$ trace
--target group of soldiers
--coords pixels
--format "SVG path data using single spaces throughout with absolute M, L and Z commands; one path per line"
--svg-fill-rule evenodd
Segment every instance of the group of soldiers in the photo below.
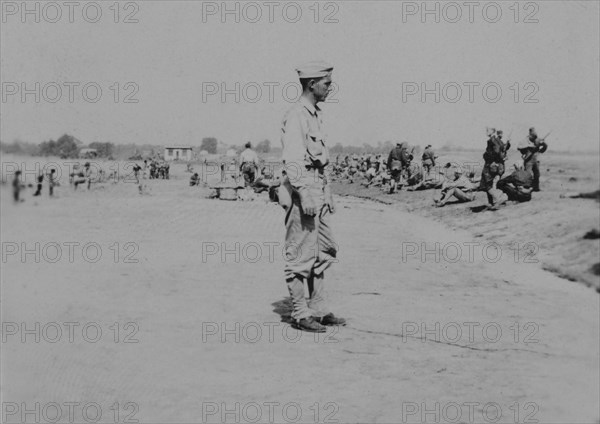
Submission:
M 332 168 L 332 180 L 345 181 L 352 183 L 357 179 L 362 179 L 361 184 L 367 187 L 380 187 L 391 194 L 405 186 L 410 190 L 414 190 L 416 186 L 428 178 L 430 173 L 434 171 L 437 157 L 431 145 L 427 145 L 422 155 L 420 164 L 414 160 L 415 147 L 410 148 L 406 142 L 396 144 L 387 157 L 380 154 L 372 154 L 345 156 L 341 161 L 338 154 Z M 432 188 L 424 184 L 416 189 Z
M 59 185 L 58 179 L 56 176 L 56 169 L 52 168 L 46 174 L 40 173 L 36 178 L 36 190 L 33 195 L 35 197 L 41 196 L 42 192 L 44 179 L 47 179 L 48 183 L 50 197 L 54 197 L 54 187 Z M 21 192 L 27 187 L 33 187 L 33 184 L 24 184 L 21 177 L 22 173 L 19 169 L 14 174 L 12 182 L 12 187 L 13 199 L 16 204 L 25 201 L 21 196 Z
M 545 152 L 548 146 L 545 141 L 549 134 L 542 138 L 538 137 L 536 130 L 532 126 L 526 139 L 517 146 L 522 160 L 508 176 L 504 176 L 506 158 L 511 147 L 510 135 L 505 142 L 503 131 L 487 127 L 487 145 L 483 155 L 484 163 L 481 177 L 477 178 L 474 172 L 465 173 L 462 167 L 448 163 L 442 166 L 437 163 L 438 158 L 431 145 L 427 145 L 421 156 L 420 164 L 414 160 L 415 147 L 410 148 L 406 142 L 399 143 L 391 150 L 387 158 L 380 154 L 374 155 L 357 155 L 347 156 L 341 160 L 338 155 L 332 169 L 332 179 L 352 183 L 357 179 L 362 179 L 361 185 L 368 187 L 379 187 L 390 194 L 404 187 L 409 191 L 433 189 L 441 189 L 441 197 L 435 200 L 435 206 L 442 207 L 452 200 L 460 202 L 469 202 L 475 199 L 475 192 L 480 191 L 486 192 L 490 208 L 495 209 L 509 200 L 522 202 L 531 200 L 531 193 L 539 190 L 539 155 Z
M 508 200 L 523 202 L 531 200 L 533 192 L 540 192 L 540 183 L 539 156 L 547 150 L 548 146 L 545 140 L 551 133 L 542 138 L 538 136 L 535 127 L 530 127 L 528 137 L 516 146 L 521 156 L 522 162 L 515 164 L 513 172 L 504 178 L 505 164 L 508 152 L 511 148 L 510 137 L 504 143 L 502 131 L 488 128 L 487 133 L 488 137 L 486 150 L 483 156 L 484 163 L 479 190 L 486 192 L 490 208 L 497 208 Z
M 144 160 L 144 164 L 142 169 L 143 173 L 143 178 L 146 179 L 147 174 L 149 179 L 169 179 L 169 173 L 170 167 L 169 163 L 163 160 L 151 159 L 148 164 L 148 160 Z
M 406 142 L 396 144 L 386 159 L 383 155 L 379 154 L 345 156 L 341 161 L 338 155 L 332 169 L 332 180 L 345 181 L 352 183 L 357 179 L 362 179 L 361 184 L 367 187 L 380 187 L 391 194 L 405 186 L 412 189 L 426 178 L 434 169 L 437 157 L 432 149 L 432 145 L 428 145 L 422 155 L 422 160 L 420 165 L 414 161 L 415 146 L 411 150 Z
M 78 163 L 73 164 L 71 171 L 68 175 L 69 186 L 70 184 L 76 191 L 80 185 L 85 185 L 89 191 L 94 183 L 102 183 L 107 182 L 118 183 L 120 179 L 127 182 L 131 182 L 135 181 L 140 187 L 140 194 L 143 190 L 139 179 L 169 179 L 169 164 L 163 160 L 152 159 L 148 160 L 144 160 L 143 167 L 134 162 L 132 172 L 128 172 L 120 176 L 118 171 L 115 170 L 108 173 L 100 166 L 96 164 L 92 167 L 90 162 L 86 162 L 82 165 Z M 41 173 L 36 177 L 36 190 L 33 195 L 34 197 L 41 196 L 44 182 L 47 181 L 50 197 L 54 196 L 54 188 L 60 185 L 58 173 L 56 169 L 50 169 L 45 175 Z M 14 174 L 12 182 L 13 201 L 20 202 L 24 201 L 22 194 L 23 190 L 27 187 L 33 187 L 34 183 L 26 184 L 22 181 L 22 172 L 18 169 Z

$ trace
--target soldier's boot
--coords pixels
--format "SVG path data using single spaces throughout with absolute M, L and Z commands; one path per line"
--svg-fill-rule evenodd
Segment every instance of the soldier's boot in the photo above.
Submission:
M 318 322 L 312 317 L 303 318 L 297 321 L 296 324 L 299 329 L 304 331 L 321 333 L 327 331 L 326 327 Z

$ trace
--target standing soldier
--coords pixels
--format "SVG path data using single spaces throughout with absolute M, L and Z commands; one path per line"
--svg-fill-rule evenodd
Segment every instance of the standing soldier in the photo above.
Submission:
M 548 147 L 545 141 L 549 134 L 543 138 L 539 138 L 534 127 L 529 129 L 528 141 L 531 147 L 529 150 L 529 154 L 523 157 L 526 170 L 532 172 L 533 176 L 533 191 L 538 192 L 540 191 L 539 184 L 540 173 L 539 168 L 539 154 L 542 154 L 546 151 Z
M 494 190 L 494 181 L 497 176 L 500 177 L 504 174 L 504 164 L 506 151 L 506 147 L 497 134 L 495 128 L 488 128 L 487 131 L 488 138 L 486 151 L 483 156 L 485 162 L 481 177 L 481 180 L 479 190 L 487 193 L 488 200 L 490 205 L 495 205 L 499 200 L 496 195 Z
M 405 143 L 397 143 L 395 148 L 390 151 L 387 162 L 387 168 L 390 173 L 391 177 L 390 185 L 389 194 L 393 194 L 397 187 L 397 185 L 400 181 L 404 164 L 406 160 L 405 148 L 404 147 Z
M 424 169 L 426 173 L 430 172 L 431 168 L 435 167 L 435 161 L 436 157 L 431 145 L 427 145 L 422 155 L 422 164 Z
M 498 129 L 497 133 L 497 137 L 501 145 L 502 152 L 504 153 L 502 155 L 503 165 L 507 157 L 509 151 L 511 147 L 510 139 L 510 135 L 509 134 L 509 139 L 505 143 L 503 139 L 502 140 L 503 135 L 503 131 Z
M 51 198 L 53 195 L 55 185 L 57 185 L 56 176 L 55 178 L 56 169 L 52 168 L 49 174 L 48 175 L 49 195 Z
M 299 100 L 284 116 L 282 127 L 283 162 L 286 175 L 281 188 L 280 203 L 286 211 L 285 219 L 286 231 L 286 255 L 285 274 L 287 286 L 293 303 L 292 317 L 301 330 L 316 332 L 326 332 L 325 325 L 345 325 L 345 319 L 334 316 L 325 305 L 324 272 L 336 258 L 337 247 L 333 237 L 328 215 L 335 212 L 331 191 L 325 169 L 329 162 L 329 154 L 326 144 L 321 111 L 317 104 L 325 100 L 330 91 L 332 66 L 322 62 L 312 62 L 295 69 L 298 73 L 303 92 Z M 304 284 L 306 280 L 310 297 L 308 304 L 304 296 Z
M 42 172 L 37 178 L 37 189 L 33 196 L 40 196 L 42 191 L 42 186 L 44 177 Z
M 86 162 L 84 166 L 84 176 L 85 180 L 87 183 L 87 189 L 90 190 L 91 186 L 92 177 L 92 173 L 89 162 Z
M 16 170 L 14 176 L 12 183 L 13 197 L 14 201 L 18 203 L 19 202 L 23 200 L 21 199 L 20 198 L 20 193 L 23 186 L 23 185 L 20 180 L 21 172 L 20 170 Z
M 250 141 L 245 144 L 245 149 L 240 155 L 240 171 L 242 174 L 245 182 L 245 186 L 247 187 L 254 183 L 256 176 L 259 164 L 259 160 L 258 156 L 255 151 L 252 150 Z

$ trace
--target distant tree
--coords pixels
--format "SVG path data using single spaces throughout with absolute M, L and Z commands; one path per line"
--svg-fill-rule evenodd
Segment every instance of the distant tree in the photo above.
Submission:
M 257 144 L 256 149 L 257 152 L 260 153 L 269 153 L 271 149 L 271 144 L 270 140 L 266 139 Z
M 41 143 L 40 143 L 39 147 L 40 155 L 45 156 L 52 156 L 56 154 L 56 142 L 53 140 L 48 140 L 50 141 L 45 141 Z
M 0 151 L 6 154 L 20 154 L 24 153 L 24 149 L 22 143 L 16 140 L 13 143 L 9 144 L 4 143 L 0 143 Z
M 202 150 L 206 150 L 208 153 L 213 154 L 217 153 L 217 148 L 218 142 L 216 138 L 212 137 L 206 137 L 201 140 L 203 141 L 202 142 L 200 148 Z
M 57 141 L 58 156 L 62 158 L 78 158 L 79 147 L 77 142 L 76 138 L 70 135 L 65 134 L 60 137 Z

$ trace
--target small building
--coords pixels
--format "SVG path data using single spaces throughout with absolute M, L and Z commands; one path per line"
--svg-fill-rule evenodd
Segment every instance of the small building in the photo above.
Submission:
M 79 150 L 79 158 L 82 159 L 92 159 L 96 158 L 98 154 L 96 149 L 90 148 L 83 148 Z
M 168 161 L 180 160 L 183 161 L 192 161 L 192 147 L 165 147 L 164 154 L 164 159 Z

